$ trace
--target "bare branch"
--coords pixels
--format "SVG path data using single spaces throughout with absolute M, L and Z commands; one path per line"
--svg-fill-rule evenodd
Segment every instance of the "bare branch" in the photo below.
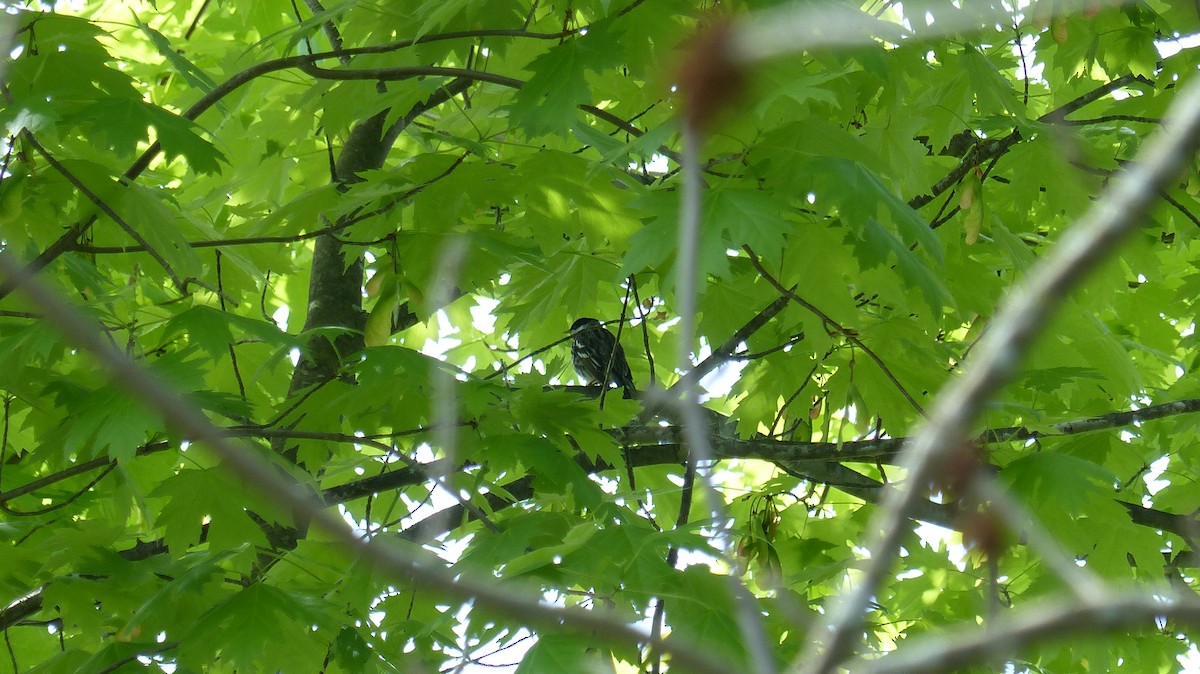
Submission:
M 1093 634 L 1139 627 L 1147 631 L 1156 630 L 1156 620 L 1167 619 L 1195 626 L 1200 624 L 1200 598 L 1181 594 L 1163 586 L 1158 592 L 1148 588 L 1115 594 L 1109 593 L 1095 596 L 1090 602 L 1062 599 L 1037 602 L 980 627 L 973 624 L 934 635 L 920 636 L 905 640 L 901 649 L 876 660 L 857 660 L 847 664 L 849 671 L 864 674 L 931 674 L 954 671 L 998 657 L 1009 658 L 1020 649 L 1031 644 L 1059 640 L 1084 632 Z
M 910 207 L 917 209 L 931 202 L 938 196 L 958 184 L 966 174 L 977 166 L 1002 156 L 1023 139 L 1019 131 L 1015 130 L 1004 137 L 979 143 L 972 143 L 957 166 L 931 187 L 928 193 L 913 198 L 908 201 Z M 1145 78 L 1131 74 L 1116 78 L 1040 117 L 1038 121 L 1046 123 L 1063 123 L 1067 115 L 1125 86 L 1135 83 L 1149 84 Z
M 678 230 L 677 297 L 679 305 L 678 362 L 688 369 L 693 361 L 697 300 L 699 235 L 701 225 L 702 177 L 700 160 L 703 144 L 704 132 L 695 124 L 686 122 L 684 130 L 683 182 Z M 713 455 L 699 399 L 699 377 L 684 377 L 672 390 L 678 397 L 672 400 L 682 424 L 683 435 L 688 447 L 685 478 L 695 479 L 697 464 L 711 462 Z M 748 654 L 752 671 L 758 674 L 774 674 L 776 667 L 767 639 L 761 613 L 753 597 L 738 576 L 730 575 L 728 580 L 736 613 L 735 618 Z M 729 544 L 728 517 L 724 499 L 715 489 L 710 478 L 705 476 L 701 481 L 709 509 L 715 516 L 719 534 L 726 539 L 725 552 L 730 555 L 737 546 Z
M 740 344 L 757 332 L 784 309 L 788 306 L 790 300 L 787 296 L 781 295 L 762 310 L 720 345 L 713 349 L 710 355 L 687 371 L 671 388 L 675 389 L 687 385 L 693 381 L 697 382 L 707 374 L 714 370 L 723 363 L 731 359 Z

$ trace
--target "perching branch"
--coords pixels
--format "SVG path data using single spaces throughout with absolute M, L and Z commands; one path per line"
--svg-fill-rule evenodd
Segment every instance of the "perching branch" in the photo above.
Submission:
M 900 449 L 910 438 L 882 438 L 836 442 L 800 442 L 726 436 L 714 431 L 711 440 L 715 457 L 722 459 L 752 459 L 810 467 L 820 464 L 854 462 L 898 465 Z M 1044 432 L 1016 426 L 986 430 L 971 441 L 976 444 L 985 445 L 1048 439 L 1123 427 L 1200 411 L 1200 397 L 1049 425 Z M 436 460 L 416 467 L 406 467 L 327 488 L 322 495 L 326 502 L 332 504 L 349 501 L 375 493 L 419 484 L 430 474 L 444 474 L 453 468 L 446 460 Z M 682 463 L 684 454 L 677 450 L 677 429 L 655 425 L 630 426 L 612 431 L 623 446 L 638 449 L 631 456 L 632 464 L 638 466 Z M 225 428 L 227 437 L 302 440 L 349 444 L 364 444 L 390 438 L 432 433 L 432 427 L 423 427 L 385 434 L 360 436 L 352 434 L 254 426 Z M 114 461 L 103 457 L 79 463 L 0 493 L 0 505 L 33 494 L 56 483 L 113 465 Z M 1137 523 L 1182 534 L 1183 527 L 1175 520 L 1186 516 L 1155 511 L 1154 520 L 1137 514 L 1152 511 L 1138 506 L 1132 512 Z M 157 441 L 137 448 L 135 457 L 173 449 L 173 445 L 165 441 Z M 594 387 L 572 387 L 590 393 Z

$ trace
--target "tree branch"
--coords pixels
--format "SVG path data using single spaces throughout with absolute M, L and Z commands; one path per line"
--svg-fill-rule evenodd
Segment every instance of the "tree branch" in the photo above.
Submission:
M 1200 625 L 1200 598 L 1181 594 L 1167 587 L 1156 589 L 1147 588 L 1097 596 L 1088 602 L 1059 599 L 1040 601 L 989 622 L 983 627 L 971 624 L 937 634 L 906 639 L 900 649 L 875 660 L 857 660 L 847 663 L 849 671 L 865 674 L 933 674 L 960 670 L 965 667 L 995 659 L 1011 659 L 1020 649 L 1032 644 L 1059 640 L 1084 632 L 1096 634 L 1120 629 L 1139 628 L 1156 631 L 1156 621 L 1164 618 L 1195 626 Z

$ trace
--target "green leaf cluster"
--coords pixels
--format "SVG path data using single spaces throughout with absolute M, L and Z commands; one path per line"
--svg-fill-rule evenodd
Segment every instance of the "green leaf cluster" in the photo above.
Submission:
M 1130 241 L 1070 295 L 977 426 L 982 462 L 1028 520 L 993 526 L 994 506 L 958 489 L 954 464 L 932 485 L 909 485 L 898 450 L 946 384 L 966 371 L 1006 292 L 1035 267 L 1133 162 L 1199 64 L 1200 18 L 1187 3 L 1038 2 L 1016 15 L 998 1 L 737 3 L 667 2 L 461 0 L 402 3 L 214 3 L 31 4 L 6 16 L 16 31 L 3 77 L 0 247 L 102 328 L 104 339 L 164 381 L 244 449 L 326 504 L 360 534 L 527 601 L 585 610 L 664 638 L 663 647 L 534 618 L 371 568 L 156 414 L 4 277 L 0 286 L 0 671 L 435 671 L 478 665 L 511 672 L 684 670 L 671 655 L 696 647 L 730 672 L 748 670 L 757 654 L 738 616 L 756 615 L 769 660 L 784 668 L 810 647 L 812 626 L 859 575 L 875 505 L 890 483 L 919 489 L 921 504 L 851 650 L 882 661 L 917 637 L 946 638 L 1063 593 L 1066 585 L 1022 528 L 1048 532 L 1070 561 L 1115 589 L 1193 588 L 1200 465 L 1197 313 L 1200 294 L 1200 164 L 1189 162 Z M 716 122 L 689 148 L 681 128 L 702 36 L 800 15 L 838 43 L 732 63 Z M 1194 644 L 1192 624 L 1166 622 L 1018 647 L 1002 654 L 1020 671 L 1172 670 Z M 619 333 L 639 394 L 582 386 L 571 367 L 569 325 L 587 315 Z M 686 151 L 699 167 L 696 339 L 680 345 L 679 237 Z M 685 465 L 696 450 L 663 393 L 703 361 L 704 430 L 713 453 L 692 484 Z M 876 36 L 847 35 L 839 17 L 870 17 Z

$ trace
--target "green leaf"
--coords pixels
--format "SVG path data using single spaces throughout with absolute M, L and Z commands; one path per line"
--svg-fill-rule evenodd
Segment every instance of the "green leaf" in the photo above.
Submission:
M 107 456 L 118 461 L 126 461 L 134 457 L 136 450 L 151 436 L 162 432 L 163 426 L 157 414 L 149 410 L 118 386 L 109 384 L 93 391 L 61 382 L 50 385 L 44 393 L 53 394 L 58 405 L 72 409 L 72 423 L 66 427 L 62 447 L 63 456 L 77 455 L 80 459 Z
M 692 643 L 705 644 L 712 654 L 735 662 L 742 661 L 745 646 L 741 641 L 735 613 L 736 608 L 730 598 L 730 582 L 727 577 L 714 574 L 698 564 L 674 575 L 669 582 L 682 599 L 669 605 L 666 611 L 668 619 L 676 632 L 685 637 Z
M 571 128 L 576 117 L 576 107 L 589 99 L 589 89 L 584 78 L 584 56 L 577 41 L 571 40 L 538 57 L 526 67 L 535 73 L 515 96 L 511 112 L 512 118 L 523 127 L 530 136 L 564 132 Z
M 822 160 L 807 164 L 807 169 L 819 173 L 821 183 L 826 189 L 821 192 L 830 196 L 840 208 L 843 219 L 854 227 L 859 227 L 878 218 L 884 218 L 896 228 L 906 245 L 914 243 L 937 264 L 942 264 L 944 257 L 943 246 L 923 217 L 898 198 L 870 171 L 860 164 L 842 160 Z
M 572 128 L 577 114 L 576 107 L 590 100 L 590 91 L 585 78 L 586 71 L 599 72 L 613 62 L 614 43 L 612 32 L 603 25 L 593 24 L 586 35 L 568 39 L 544 52 L 526 66 L 533 74 L 515 95 L 510 113 L 514 121 L 531 136 L 550 134 L 565 134 Z
M 736 247 L 743 243 L 747 244 L 757 251 L 772 251 L 782 247 L 785 234 L 790 226 L 781 215 L 787 210 L 785 205 L 764 192 L 758 191 L 726 189 L 709 191 L 705 200 L 704 222 L 706 227 L 719 227 L 728 232 L 731 247 Z
M 665 290 L 673 287 L 673 274 L 671 270 L 678 239 L 679 215 L 678 195 L 673 193 L 657 193 L 638 204 L 653 213 L 647 224 L 630 239 L 630 248 L 624 259 L 622 274 L 635 273 L 648 269 L 656 269 L 666 277 Z M 697 265 L 700 278 L 715 277 L 728 279 L 730 261 L 728 251 L 730 244 L 725 235 L 725 227 L 734 223 L 702 222 L 698 233 L 699 245 Z M 739 222 L 742 227 L 748 226 Z
M 181 50 L 172 46 L 170 40 L 165 35 L 139 20 L 135 14 L 134 19 L 137 26 L 148 38 L 157 51 L 162 55 L 189 84 L 206 93 L 211 92 L 216 86 L 216 82 L 202 70 L 184 56 Z M 217 106 L 224 106 L 219 101 Z
M 334 657 L 347 671 L 364 671 L 368 662 L 372 659 L 372 650 L 370 644 L 361 636 L 357 630 L 349 626 L 344 626 L 339 633 L 333 644 L 332 651 Z
M 244 545 L 267 545 L 266 539 L 260 528 L 251 518 L 247 506 L 254 507 L 260 505 L 230 496 L 241 490 L 224 472 L 216 469 L 182 470 L 165 480 L 150 493 L 150 497 L 167 499 L 156 520 L 165 530 L 164 538 L 174 555 L 182 555 L 188 547 L 201 541 L 202 524 L 208 523 L 207 543 L 213 552 L 234 549 Z
M 595 639 L 571 635 L 548 635 L 539 638 L 536 644 L 525 654 L 516 670 L 516 674 L 534 674 L 544 672 L 594 672 L 598 674 L 606 672 L 616 672 L 606 647 L 597 644 Z
M 995 64 L 974 47 L 968 46 L 963 50 L 962 61 L 972 86 L 980 100 L 981 107 L 993 110 L 999 109 L 1019 119 L 1025 119 L 1024 107 L 1018 102 L 1012 84 L 1002 76 Z
M 579 549 L 587 543 L 599 530 L 594 522 L 583 522 L 568 530 L 561 544 L 544 547 L 514 558 L 505 565 L 503 569 L 504 576 L 511 577 L 527 573 L 549 564 L 554 564 L 558 559 Z
M 917 288 L 936 318 L 940 316 L 944 308 L 950 301 L 950 295 L 940 279 L 923 259 L 912 252 L 908 246 L 880 224 L 873 218 L 868 218 L 862 225 L 856 244 L 865 269 L 894 261 L 902 278 L 911 286 Z
M 1110 495 L 1117 478 L 1097 464 L 1077 457 L 1051 452 L 1038 452 L 1011 462 L 1001 472 L 1002 479 L 1020 492 L 1028 495 L 1043 507 L 1053 507 L 1069 515 L 1081 514 L 1089 505 L 1104 501 Z
M 224 571 L 220 565 L 236 553 L 233 549 L 214 554 L 202 554 L 190 558 L 191 565 L 148 598 L 137 610 L 120 632 L 118 638 L 128 640 L 155 630 L 173 631 L 191 627 L 196 614 L 204 610 L 214 594 L 223 594 L 227 592 L 222 586 Z
M 119 213 L 123 215 L 129 225 L 143 237 L 153 250 L 165 260 L 180 280 L 200 277 L 202 264 L 199 257 L 192 248 L 180 227 L 183 221 L 177 210 L 165 203 L 162 195 L 135 185 L 125 189 Z
M 152 126 L 168 157 L 184 156 L 190 167 L 198 173 L 217 173 L 220 168 L 219 161 L 225 161 L 225 156 L 211 144 L 196 134 L 197 125 L 161 108 L 136 99 L 100 99 L 83 108 L 80 115 L 92 121 L 92 133 L 99 139 L 104 139 L 110 148 L 121 154 L 131 154 L 147 136 L 147 128 Z
M 328 610 L 320 601 L 300 596 L 259 583 L 246 588 L 198 618 L 194 630 L 183 643 L 179 655 L 181 666 L 196 667 L 216 662 L 239 669 L 252 669 L 267 659 L 281 672 L 302 672 L 320 668 L 327 651 L 321 633 L 328 630 L 331 617 Z M 273 648 L 272 641 L 261 639 L 260 627 L 271 624 L 273 637 L 287 641 L 287 649 Z
M 166 155 L 171 158 L 182 156 L 194 172 L 204 174 L 214 174 L 220 172 L 220 162 L 227 162 L 226 156 L 210 142 L 201 137 L 197 132 L 201 127 L 196 124 L 162 108 L 148 105 L 145 110 L 149 125 L 153 126 Z
M 471 547 L 457 565 L 467 569 L 490 569 L 506 563 L 510 560 L 539 546 L 552 545 L 560 541 L 567 530 L 578 522 L 577 518 L 563 512 L 531 511 L 511 517 L 498 525 L 498 531 L 479 532 L 479 544 Z

